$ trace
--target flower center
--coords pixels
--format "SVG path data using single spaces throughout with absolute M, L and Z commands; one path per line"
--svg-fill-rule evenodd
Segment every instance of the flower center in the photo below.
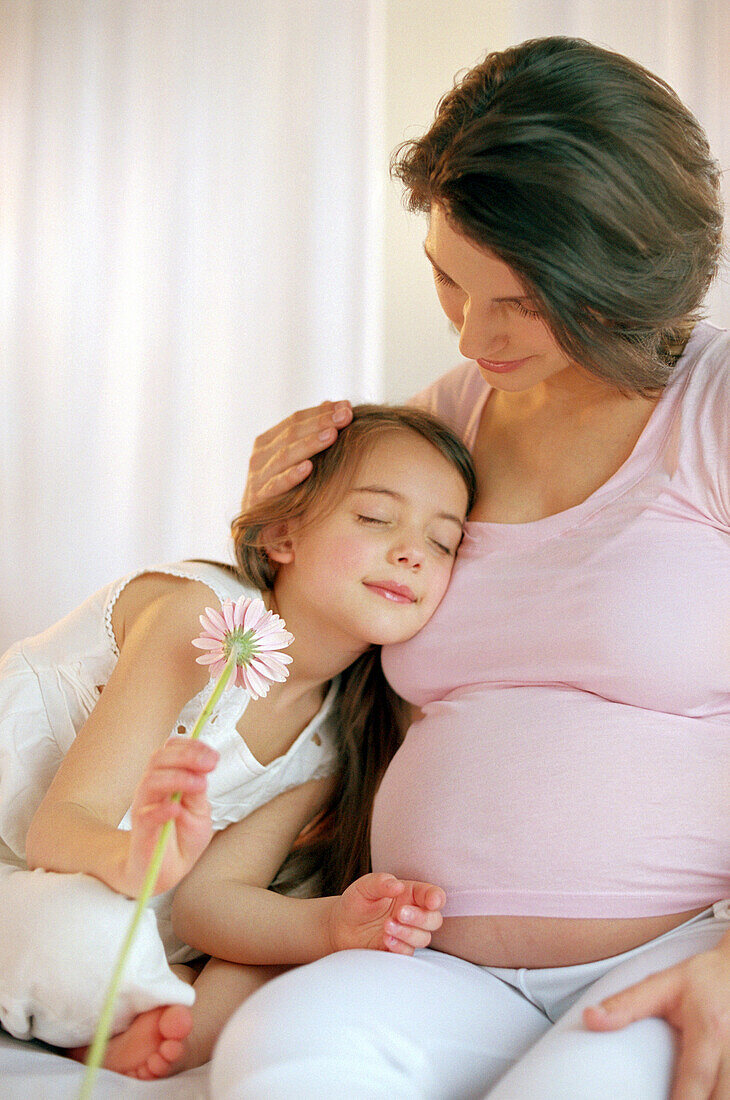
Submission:
M 228 632 L 223 642 L 223 651 L 227 660 L 233 652 L 237 666 L 248 666 L 258 651 L 255 629 L 244 630 L 240 627 Z

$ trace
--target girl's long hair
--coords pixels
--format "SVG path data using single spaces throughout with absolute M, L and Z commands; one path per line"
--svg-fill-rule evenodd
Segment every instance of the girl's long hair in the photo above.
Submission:
M 333 793 L 313 823 L 306 828 L 278 874 L 274 888 L 288 893 L 301 886 L 323 895 L 338 894 L 370 868 L 369 829 L 373 802 L 379 781 L 402 740 L 407 724 L 407 706 L 388 685 L 380 667 L 380 646 L 372 646 L 341 674 L 331 717 L 338 759 Z M 470 455 L 461 441 L 446 425 L 426 412 L 407 406 L 355 405 L 352 424 L 340 432 L 333 446 L 313 458 L 313 469 L 306 481 L 287 492 L 240 513 L 231 525 L 238 571 L 242 579 L 262 590 L 273 588 L 277 567 L 266 554 L 267 532 L 295 520 L 310 526 L 325 517 L 342 499 L 363 456 L 384 432 L 411 431 L 426 439 L 457 469 L 467 488 L 469 510 L 476 496 L 476 477 Z

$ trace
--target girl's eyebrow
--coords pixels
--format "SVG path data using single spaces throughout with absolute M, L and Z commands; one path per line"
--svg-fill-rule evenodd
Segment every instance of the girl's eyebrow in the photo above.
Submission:
M 423 243 L 423 249 L 427 258 L 433 267 L 442 277 L 455 286 L 459 286 L 435 261 L 429 251 L 426 242 Z M 503 302 L 533 302 L 529 294 L 520 296 L 507 296 L 494 298 L 493 301 L 498 303 Z
M 355 493 L 369 493 L 386 496 L 398 502 L 405 502 L 406 499 L 403 494 L 389 488 L 377 485 L 368 485 L 366 486 L 356 486 L 351 488 L 350 492 Z M 438 512 L 437 517 L 453 522 L 458 526 L 460 530 L 463 528 L 463 520 L 451 513 L 445 512 Z

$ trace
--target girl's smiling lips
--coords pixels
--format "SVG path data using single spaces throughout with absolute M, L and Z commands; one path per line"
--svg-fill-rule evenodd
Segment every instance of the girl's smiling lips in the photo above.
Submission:
M 416 601 L 416 597 L 409 587 L 395 582 L 384 581 L 380 582 L 364 582 L 366 587 L 387 599 L 402 603 L 412 603 Z

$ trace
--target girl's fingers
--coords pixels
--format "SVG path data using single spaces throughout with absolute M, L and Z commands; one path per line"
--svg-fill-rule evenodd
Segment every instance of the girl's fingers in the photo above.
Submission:
M 401 926 L 433 932 L 440 928 L 443 922 L 443 918 L 440 912 L 421 909 L 410 905 L 406 905 L 394 911 L 393 917 Z
M 401 945 L 414 949 L 427 947 L 431 940 L 431 933 L 418 928 L 403 925 L 395 921 L 387 921 L 384 927 L 385 937 L 389 940 L 395 940 Z
M 179 766 L 206 772 L 213 770 L 219 758 L 219 754 L 203 741 L 174 736 L 169 739 L 163 746 L 154 753 L 150 761 L 149 769 L 152 770 L 158 767 Z
M 167 799 L 178 791 L 183 794 L 203 792 L 207 789 L 207 779 L 205 775 L 192 771 L 175 767 L 168 768 L 158 768 L 146 775 L 140 786 L 140 801 L 144 804 L 155 801 Z
M 416 905 L 427 910 L 440 910 L 446 904 L 446 897 L 445 893 L 441 888 L 429 883 L 415 882 L 411 884 L 412 886 L 413 901 Z
M 379 872 L 375 873 L 371 872 L 359 880 L 359 889 L 368 901 L 378 901 L 384 898 L 395 898 L 405 890 L 405 884 L 390 873 Z

